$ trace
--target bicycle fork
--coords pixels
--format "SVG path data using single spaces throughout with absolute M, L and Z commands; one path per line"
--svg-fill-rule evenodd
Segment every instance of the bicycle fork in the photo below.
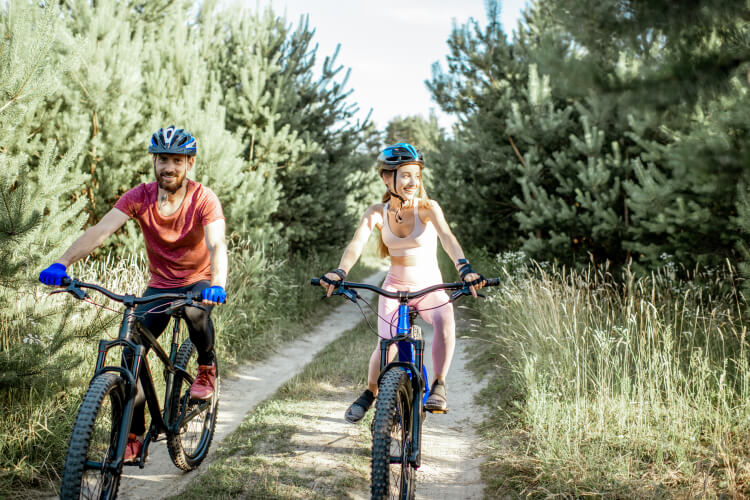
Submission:
M 122 409 L 122 419 L 119 425 L 117 443 L 110 443 L 116 447 L 111 455 L 115 460 L 106 464 L 96 464 L 92 462 L 87 462 L 87 468 L 105 467 L 120 475 L 124 464 L 124 456 L 129 434 L 134 408 L 137 389 L 137 381 L 142 358 L 145 356 L 145 347 L 131 342 L 128 337 L 134 320 L 132 314 L 124 314 L 119 333 L 118 338 L 110 341 L 100 340 L 98 348 L 98 353 L 95 372 L 92 380 L 102 374 L 109 372 L 117 373 L 125 382 L 124 387 L 125 392 L 124 396 L 125 404 Z M 123 348 L 121 366 L 106 365 L 106 360 L 109 350 L 116 345 Z M 128 349 L 131 353 L 132 369 L 128 365 Z M 126 312 L 133 311 L 130 305 Z

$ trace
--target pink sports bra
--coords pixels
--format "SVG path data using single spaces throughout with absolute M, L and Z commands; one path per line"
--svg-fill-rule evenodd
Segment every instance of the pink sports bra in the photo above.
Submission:
M 414 213 L 414 227 L 411 233 L 407 236 L 402 238 L 395 235 L 391 230 L 389 225 L 387 212 L 389 204 L 385 203 L 383 211 L 383 228 L 381 232 L 383 241 L 387 248 L 391 256 L 417 256 L 428 258 L 436 259 L 437 243 L 437 232 L 430 220 L 426 224 L 421 221 L 418 214 L 418 203 L 414 203 L 413 211 Z

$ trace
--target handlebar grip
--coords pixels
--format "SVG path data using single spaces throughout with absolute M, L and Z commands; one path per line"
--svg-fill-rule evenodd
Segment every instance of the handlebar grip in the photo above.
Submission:
M 498 278 L 489 278 L 487 279 L 486 280 L 486 286 L 498 286 L 500 282 L 500 279 Z
M 312 278 L 311 281 L 311 285 L 316 286 L 320 286 L 320 278 Z
M 67 286 L 71 284 L 72 282 L 72 280 L 71 279 L 67 277 L 63 277 L 61 280 L 61 286 Z

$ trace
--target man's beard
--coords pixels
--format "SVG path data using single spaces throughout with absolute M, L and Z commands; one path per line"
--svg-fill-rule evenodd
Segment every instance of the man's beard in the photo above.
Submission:
M 182 186 L 184 183 L 186 175 L 182 174 L 180 177 L 177 173 L 171 182 L 166 180 L 162 178 L 162 176 L 155 172 L 156 177 L 159 188 L 163 189 L 171 194 L 175 194 Z

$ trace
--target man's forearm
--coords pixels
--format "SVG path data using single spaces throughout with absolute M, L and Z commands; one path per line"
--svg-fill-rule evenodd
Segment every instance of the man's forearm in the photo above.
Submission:
M 226 284 L 228 268 L 228 259 L 226 245 L 218 245 L 210 252 L 211 270 L 211 286 L 221 286 L 222 288 L 226 288 Z
M 73 243 L 56 262 L 62 264 L 67 267 L 88 255 L 102 243 L 107 236 L 102 234 L 94 226 L 87 230 L 76 240 Z

